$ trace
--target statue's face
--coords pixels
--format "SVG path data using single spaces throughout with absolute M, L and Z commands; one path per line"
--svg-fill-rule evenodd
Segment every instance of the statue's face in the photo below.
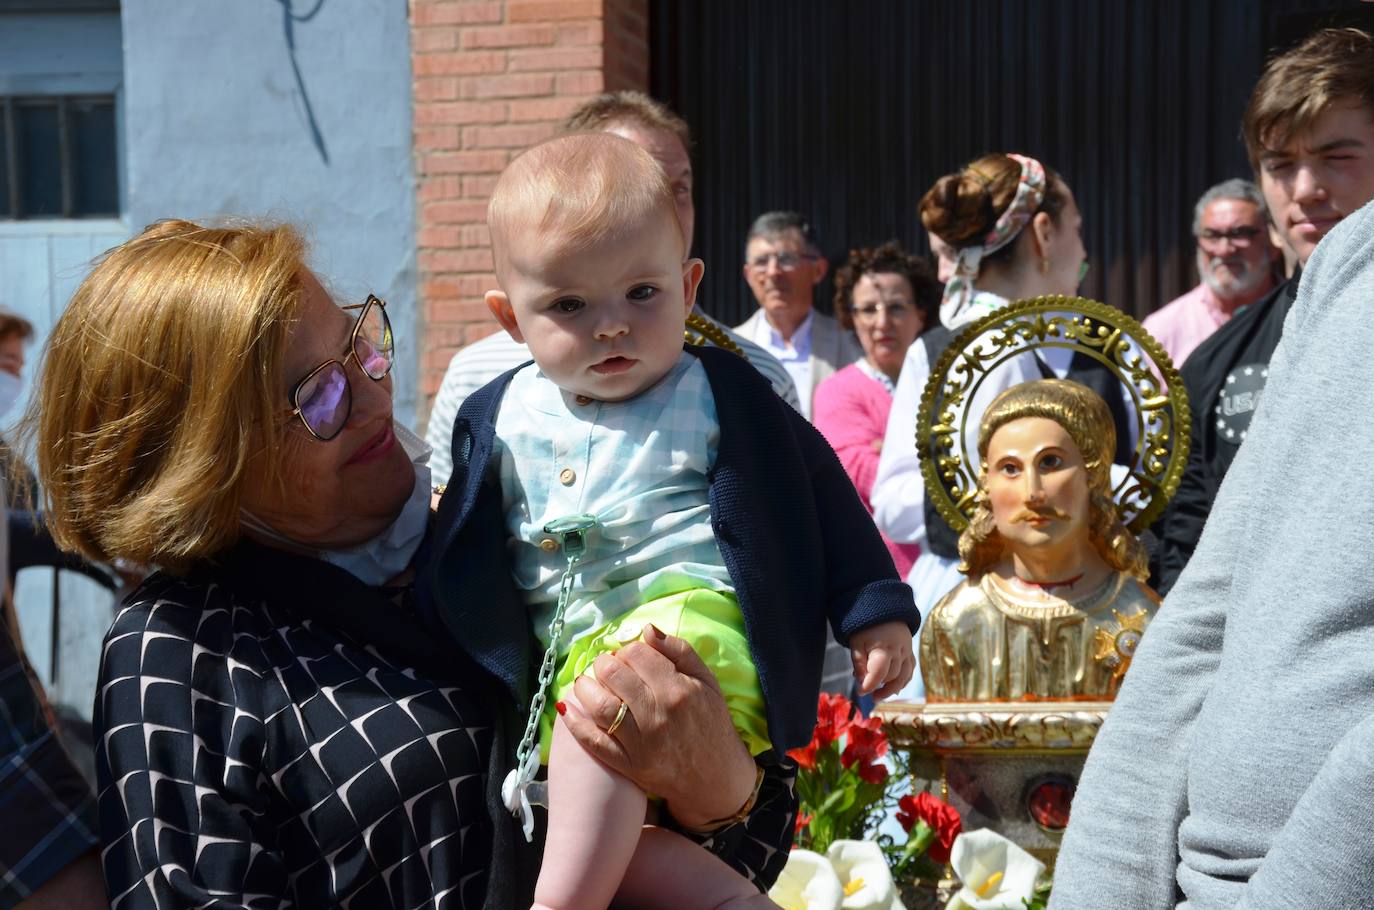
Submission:
M 1055 421 L 1039 417 L 1028 417 L 1009 422 L 998 429 L 989 440 L 987 456 L 987 493 L 997 532 L 1013 554 L 1022 548 L 1044 548 L 1071 545 L 1090 546 L 1088 533 L 1089 499 L 1088 472 L 1081 454 L 1069 433 Z

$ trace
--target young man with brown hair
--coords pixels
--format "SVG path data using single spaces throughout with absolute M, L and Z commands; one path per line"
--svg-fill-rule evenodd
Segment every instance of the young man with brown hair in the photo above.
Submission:
M 1159 591 L 1167 594 L 1192 555 L 1222 481 L 1245 437 L 1268 376 L 1268 365 L 1297 292 L 1302 269 L 1318 242 L 1343 218 L 1374 198 L 1374 36 L 1353 28 L 1319 30 L 1294 49 L 1270 61 L 1259 81 L 1243 117 L 1243 136 L 1274 226 L 1299 264 L 1295 275 L 1261 300 L 1244 309 L 1194 350 L 1181 370 L 1192 403 L 1193 427 L 1189 462 L 1179 490 L 1157 528 L 1160 538 Z

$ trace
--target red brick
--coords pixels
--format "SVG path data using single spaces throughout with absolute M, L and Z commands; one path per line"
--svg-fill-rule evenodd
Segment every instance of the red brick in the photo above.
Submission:
M 418 104 L 436 101 L 452 101 L 458 99 L 458 79 L 451 77 L 424 77 L 415 79 L 414 88 L 414 101 Z
M 433 401 L 442 383 L 444 373 L 437 371 L 430 371 L 422 373 L 421 384 L 421 392 L 425 399 L 423 403 L 423 409 L 426 421 L 432 409 Z
M 421 179 L 419 183 L 418 199 L 423 203 L 447 199 L 455 199 L 465 195 L 462 187 L 463 181 L 471 178 L 452 176 L 441 176 Z
M 416 126 L 483 123 L 498 123 L 506 121 L 508 113 L 506 103 L 502 101 L 457 101 L 455 102 L 433 103 L 416 106 L 414 117 Z
M 448 28 L 412 28 L 412 48 L 414 53 L 421 54 L 456 49 L 458 34 L 456 29 Z
M 603 50 L 599 47 L 554 48 L 510 51 L 508 57 L 508 71 L 531 71 L 593 69 L 601 67 L 603 62 Z
M 485 201 L 474 202 L 470 201 L 447 201 L 426 203 L 421 208 L 421 224 L 452 223 L 466 223 L 485 222 L 487 205 Z
M 437 278 L 422 282 L 420 289 L 420 299 L 431 302 L 444 299 L 451 299 L 459 296 L 458 278 L 450 277 Z
M 420 151 L 445 149 L 452 149 L 459 146 L 460 138 L 459 128 L 455 126 L 433 126 L 415 128 L 414 147 Z
M 488 290 L 495 289 L 498 285 L 494 274 L 488 273 L 484 274 L 469 274 L 457 276 L 459 296 L 467 298 L 481 298 Z
M 562 121 L 586 100 L 580 97 L 565 98 L 520 99 L 509 101 L 509 121 L 515 123 L 538 121 Z
M 417 243 L 420 248 L 431 249 L 435 248 L 446 249 L 454 249 L 463 247 L 460 229 L 454 226 L 426 226 L 420 228 L 417 234 Z
M 504 72 L 506 65 L 505 54 L 501 52 L 492 52 L 476 53 L 468 51 L 452 51 L 443 53 L 423 54 L 415 57 L 413 66 L 415 77 L 453 75 L 465 75 L 499 73 Z
M 465 327 L 465 343 L 470 344 L 496 333 L 498 331 L 502 331 L 501 326 L 492 319 L 485 323 L 472 323 Z
M 582 72 L 561 73 L 556 76 L 556 91 L 557 95 L 594 94 L 603 91 L 604 85 L 604 75 L 598 71 L 584 71 Z
M 601 21 L 595 21 L 563 23 L 557 26 L 554 43 L 561 46 L 592 45 L 601 46 L 603 42 L 603 27 Z
M 456 300 L 435 302 L 429 307 L 430 318 L 437 323 L 466 323 L 494 321 L 490 311 L 484 300 Z
M 557 32 L 552 25 L 537 24 L 533 25 L 486 26 L 463 29 L 459 39 L 460 47 L 466 49 L 519 47 L 549 45 L 554 43 Z
M 497 23 L 502 21 L 503 11 L 501 2 L 464 3 L 446 2 L 436 2 L 429 0 L 426 2 L 414 2 L 412 10 L 412 24 L 417 27 L 443 25 Z
M 465 250 L 421 250 L 418 255 L 420 269 L 432 272 L 490 271 L 493 266 L 492 255 L 490 249 L 469 249 Z
M 554 123 L 537 123 L 525 125 L 474 126 L 464 128 L 462 132 L 462 148 L 469 149 L 499 148 L 514 149 L 524 149 L 551 136 L 556 128 Z
M 600 18 L 602 14 L 602 0 L 511 0 L 507 6 L 507 16 L 509 22 L 530 22 L 590 18 Z
M 497 180 L 497 175 L 470 175 L 462 177 L 462 195 L 469 199 L 486 199 L 491 195 Z
M 509 157 L 508 153 L 502 150 L 482 151 L 434 152 L 424 154 L 419 157 L 419 173 L 426 174 L 497 173 L 504 169 Z
M 521 73 L 465 78 L 460 84 L 460 95 L 467 99 L 481 99 L 546 96 L 554 91 L 554 78 L 553 74 L 529 73 Z
M 490 247 L 490 235 L 486 224 L 465 224 L 459 228 L 460 233 L 459 244 L 464 247 Z

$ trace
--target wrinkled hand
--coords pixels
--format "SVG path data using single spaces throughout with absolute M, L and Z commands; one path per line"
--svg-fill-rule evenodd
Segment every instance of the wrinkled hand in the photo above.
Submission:
M 901 690 L 912 677 L 915 666 L 911 631 L 905 623 L 892 621 L 861 630 L 850 637 L 850 648 L 855 678 L 859 681 L 860 694 L 874 693 L 875 699 L 883 699 Z
M 585 674 L 576 681 L 574 690 L 578 704 L 568 702 L 561 720 L 587 752 L 646 791 L 664 799 L 670 813 L 680 824 L 697 827 L 735 814 L 749 797 L 755 778 L 755 763 L 735 730 L 717 682 L 688 642 L 647 625 L 641 639 L 624 646 L 613 654 L 604 654 L 595 660 L 595 678 Z M 606 734 L 623 700 L 630 709 L 613 737 Z

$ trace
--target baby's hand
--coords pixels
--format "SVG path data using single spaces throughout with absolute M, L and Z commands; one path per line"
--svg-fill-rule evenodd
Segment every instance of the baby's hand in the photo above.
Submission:
M 912 677 L 915 665 L 912 647 L 913 636 L 905 623 L 892 621 L 858 631 L 849 638 L 855 678 L 859 681 L 860 694 L 874 693 L 875 699 L 883 699 L 899 691 Z

